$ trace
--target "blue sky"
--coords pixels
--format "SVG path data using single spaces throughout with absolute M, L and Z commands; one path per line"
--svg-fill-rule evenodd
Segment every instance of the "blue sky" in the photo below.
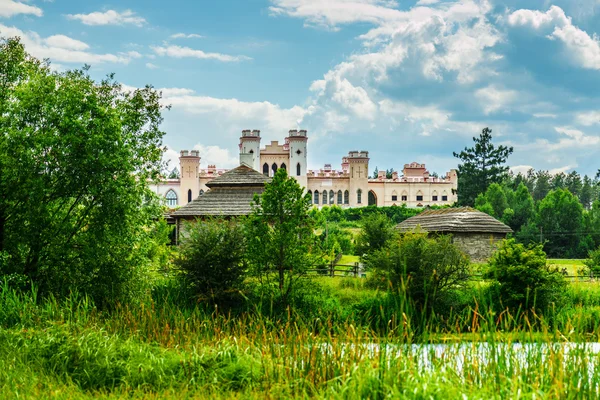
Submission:
M 485 126 L 492 128 L 495 142 L 515 146 L 508 163 L 518 172 L 530 168 L 594 174 L 600 167 L 600 0 L 466 0 L 454 1 L 432 0 L 172 0 L 168 2 L 153 0 L 88 1 L 63 0 L 0 0 L 0 36 L 21 36 L 30 54 L 51 60 L 55 69 L 63 70 L 90 64 L 93 77 L 100 79 L 112 71 L 127 88 L 150 84 L 162 90 L 165 104 L 173 106 L 165 115 L 167 158 L 174 159 L 179 149 L 200 149 L 203 167 L 212 164 L 225 168 L 236 166 L 239 136 L 242 129 L 260 129 L 264 144 L 272 140 L 283 140 L 289 128 L 309 130 L 309 168 L 320 168 L 325 162 L 337 166 L 348 150 L 369 150 L 372 167 L 401 169 L 405 162 L 425 162 L 430 170 L 442 173 L 458 164 L 451 153 L 463 149 Z

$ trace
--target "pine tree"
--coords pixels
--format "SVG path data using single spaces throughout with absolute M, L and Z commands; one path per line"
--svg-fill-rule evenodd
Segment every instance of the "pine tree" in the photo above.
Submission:
M 485 192 L 491 183 L 501 183 L 509 169 L 505 164 L 509 155 L 513 153 L 513 148 L 500 145 L 496 148 L 492 143 L 492 130 L 486 127 L 482 131 L 479 137 L 473 137 L 475 143 L 474 147 L 466 148 L 460 153 L 453 152 L 453 155 L 462 161 L 458 168 L 458 200 L 460 204 L 470 206 L 474 205 L 476 197 L 481 193 Z

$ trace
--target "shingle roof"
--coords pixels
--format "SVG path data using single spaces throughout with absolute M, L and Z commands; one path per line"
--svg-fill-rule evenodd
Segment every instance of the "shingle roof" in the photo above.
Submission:
M 469 207 L 461 208 L 449 208 L 434 210 L 427 210 L 416 216 L 409 218 L 396 226 L 397 229 L 406 232 L 414 229 L 418 226 L 423 230 L 429 232 L 461 232 L 484 233 L 511 233 L 512 229 L 489 215 Z
M 207 184 L 210 190 L 171 214 L 172 217 L 179 218 L 209 216 L 236 216 L 247 215 L 252 212 L 252 206 L 254 195 L 263 193 L 265 185 L 271 179 L 248 167 L 244 165 L 242 165 L 225 173 L 219 177 L 214 179 Z
M 264 175 L 245 165 L 241 165 L 212 180 L 205 185 L 211 188 L 227 186 L 229 187 L 240 186 L 252 187 L 250 186 L 263 186 L 271 180 Z

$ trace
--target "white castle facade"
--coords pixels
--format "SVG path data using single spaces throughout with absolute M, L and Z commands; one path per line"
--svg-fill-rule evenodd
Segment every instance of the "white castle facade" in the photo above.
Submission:
M 330 164 L 325 164 L 324 168 L 315 171 L 307 169 L 308 139 L 307 130 L 290 130 L 283 144 L 275 140 L 261 149 L 260 130 L 243 130 L 240 139 L 240 162 L 268 176 L 273 176 L 277 169 L 283 168 L 303 186 L 311 196 L 314 206 L 335 205 L 342 207 L 362 207 L 368 205 L 422 207 L 433 205 L 448 205 L 456 202 L 457 171 L 452 169 L 443 177 L 431 177 L 424 164 L 416 163 L 405 164 L 401 174 L 394 172 L 391 178 L 387 178 L 385 171 L 380 171 L 378 177 L 369 179 L 369 155 L 367 151 L 350 151 L 347 156 L 343 157 L 340 170 L 333 170 Z M 185 205 L 210 189 L 205 185 L 228 170 L 217 169 L 215 165 L 209 165 L 205 168 L 201 168 L 201 159 L 197 150 L 183 150 L 180 154 L 180 179 L 167 179 L 153 186 L 154 191 L 165 198 L 167 205 L 172 208 Z

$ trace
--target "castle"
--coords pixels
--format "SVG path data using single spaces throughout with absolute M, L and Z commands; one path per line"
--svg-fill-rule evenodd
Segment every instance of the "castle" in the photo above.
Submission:
M 454 168 L 443 177 L 430 176 L 424 164 L 416 163 L 405 164 L 401 176 L 395 171 L 389 179 L 384 171 L 380 171 L 376 178 L 369 178 L 369 153 L 365 151 L 351 151 L 342 159 L 341 170 L 334 170 L 329 163 L 317 171 L 307 169 L 308 141 L 307 130 L 290 130 L 283 144 L 273 141 L 261 148 L 260 130 L 243 130 L 240 139 L 240 163 L 271 177 L 279 168 L 283 168 L 303 186 L 311 196 L 314 206 L 335 205 L 343 207 L 360 207 L 370 205 L 384 206 L 403 205 L 410 207 L 422 207 L 432 205 L 448 205 L 456 202 L 457 172 Z M 183 150 L 180 154 L 180 178 L 165 180 L 152 186 L 157 194 L 164 197 L 167 205 L 172 208 L 185 205 L 208 190 L 207 183 L 228 170 L 217 169 L 215 165 L 208 165 L 205 169 L 200 168 L 201 159 L 197 150 Z

